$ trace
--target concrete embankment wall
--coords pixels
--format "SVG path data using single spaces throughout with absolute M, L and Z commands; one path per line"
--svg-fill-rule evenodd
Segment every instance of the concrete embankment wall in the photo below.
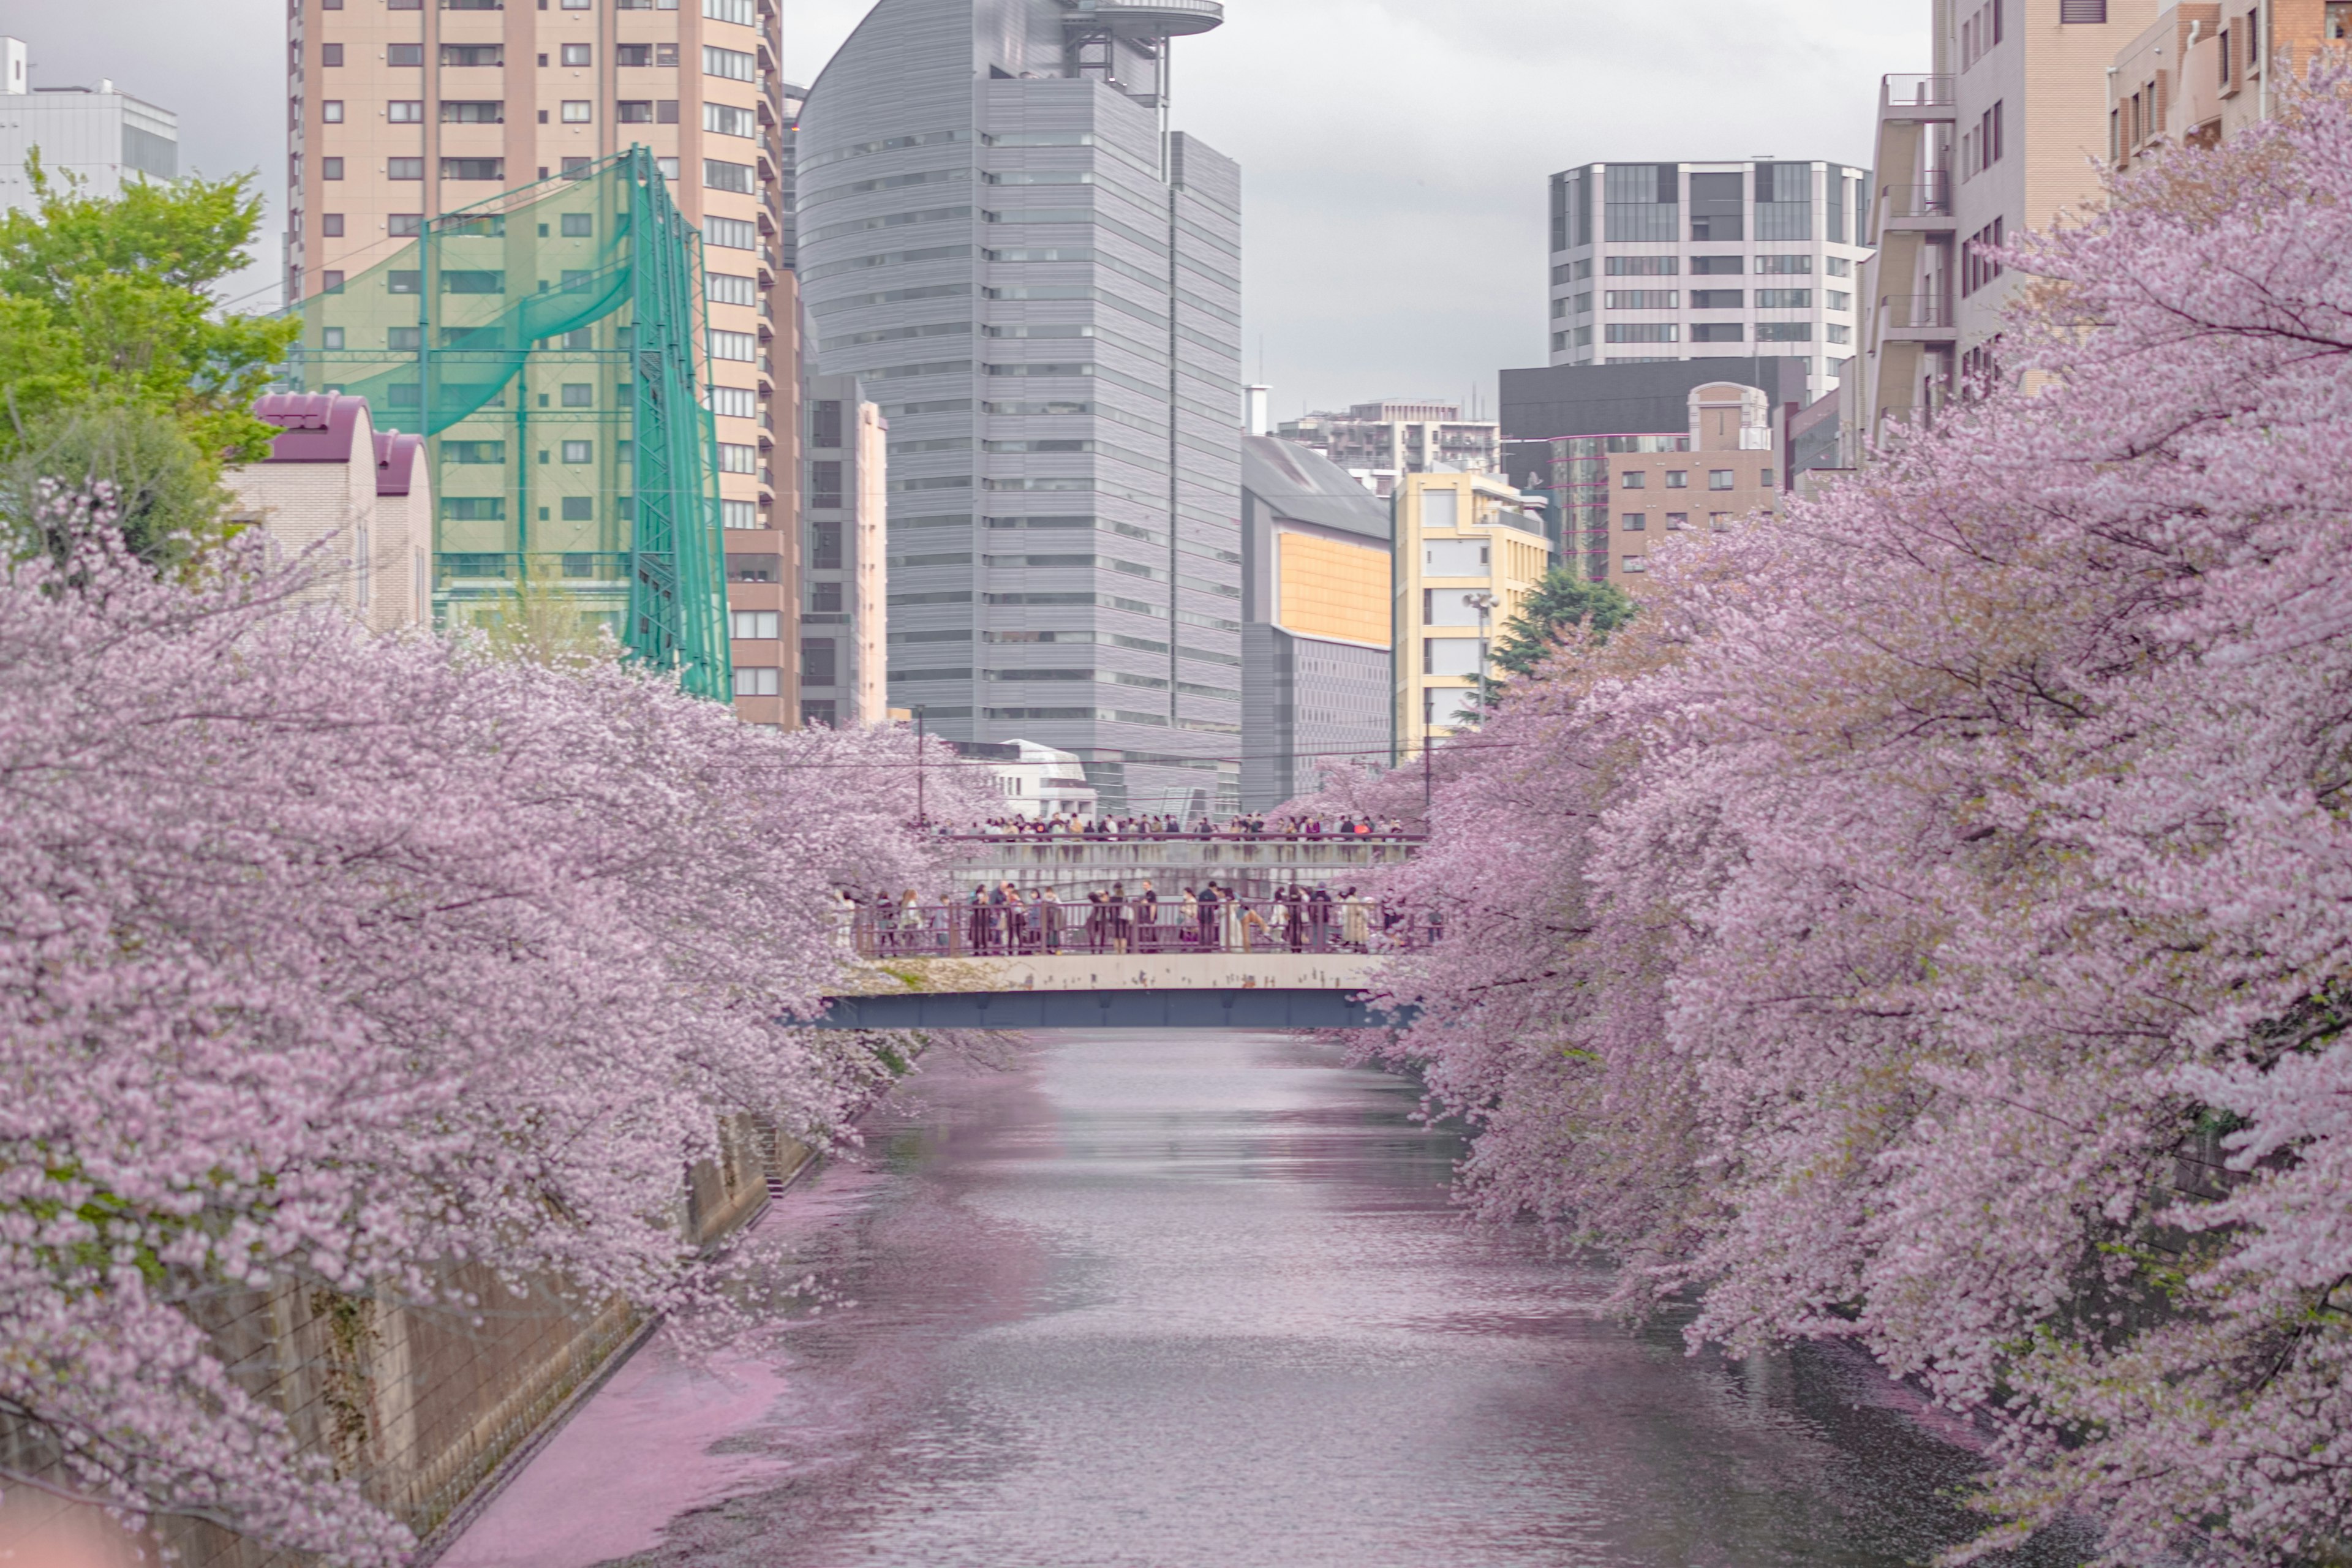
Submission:
M 516 1298 L 477 1267 L 452 1270 L 450 1283 L 481 1298 L 480 1317 L 454 1309 L 423 1309 L 292 1287 L 226 1293 L 201 1314 L 242 1384 L 282 1409 L 305 1449 L 332 1455 L 341 1474 L 361 1478 L 370 1495 L 425 1539 L 462 1519 L 496 1477 L 651 1326 L 620 1301 L 587 1313 L 567 1312 L 549 1294 Z M 760 1214 L 771 1193 L 813 1157 L 806 1147 L 741 1120 L 722 1128 L 722 1158 L 693 1169 L 678 1205 L 683 1231 L 704 1246 L 720 1241 Z M 176 1518 L 157 1521 L 148 1552 L 162 1544 L 184 1568 L 290 1568 L 301 1561 L 204 1521 Z M 88 1508 L 36 1488 L 3 1482 L 9 1499 L 0 1517 L 0 1545 L 41 1531 L 61 1540 L 89 1536 L 89 1551 L 125 1550 Z M 70 1490 L 69 1478 L 41 1439 L 0 1417 L 0 1470 Z

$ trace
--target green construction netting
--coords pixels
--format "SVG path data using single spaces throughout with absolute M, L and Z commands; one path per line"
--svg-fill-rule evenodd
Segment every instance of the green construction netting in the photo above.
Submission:
M 649 152 L 640 148 L 435 218 L 384 259 L 297 306 L 304 329 L 287 372 L 290 386 L 366 395 L 378 426 L 427 436 L 435 513 L 435 603 L 446 623 L 488 619 L 522 592 L 557 594 L 586 620 L 607 624 L 634 656 L 677 671 L 688 690 L 722 700 L 730 695 L 715 427 L 700 399 L 700 237 L 677 209 Z

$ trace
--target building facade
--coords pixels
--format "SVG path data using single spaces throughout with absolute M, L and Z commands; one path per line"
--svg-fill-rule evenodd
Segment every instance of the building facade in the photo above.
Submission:
M 886 425 L 877 405 L 864 398 L 856 376 L 809 377 L 804 388 L 803 587 L 800 643 L 802 721 L 838 728 L 887 722 Z
M 1452 404 L 1381 402 L 1355 405 L 1343 413 L 1311 413 L 1281 424 L 1275 433 L 1284 439 L 1310 448 L 1345 470 L 1383 500 L 1393 494 L 1397 478 L 1404 473 L 1441 471 L 1494 471 L 1499 465 L 1499 426 L 1496 422 L 1463 419 L 1459 406 Z
M 111 80 L 102 80 L 95 87 L 35 87 L 31 82 L 30 52 L 25 40 L 0 37 L 0 208 L 27 208 L 33 204 L 26 162 L 37 150 L 47 176 L 60 189 L 68 178 L 80 181 L 87 195 L 107 198 L 118 195 L 127 182 L 178 178 L 178 127 L 176 114 L 120 91 Z
M 1427 474 L 1404 477 L 1393 500 L 1396 561 L 1392 601 L 1394 756 L 1400 761 L 1416 757 L 1432 742 L 1475 726 L 1481 677 L 1491 678 L 1486 653 L 1495 634 L 1514 616 L 1550 568 L 1552 552 L 1528 499 L 1491 475 Z
M 798 303 L 786 256 L 789 163 L 781 137 L 789 120 L 774 0 L 296 0 L 289 7 L 289 130 L 286 279 L 289 302 L 333 290 L 420 236 L 429 219 L 642 144 L 655 155 L 679 209 L 703 236 L 706 400 L 718 426 L 720 506 L 730 551 L 774 558 L 788 589 L 797 563 L 797 515 L 792 477 L 795 458 Z M 790 595 L 771 637 L 737 642 L 737 710 L 751 721 L 789 725 L 798 717 Z M 579 349 L 614 352 L 622 328 L 599 327 Z M 436 552 L 457 553 L 445 536 Z
M 2352 47 L 2352 0 L 2179 0 L 2164 5 L 2154 22 L 2118 51 L 2108 74 L 2108 157 L 2123 168 L 2169 145 L 2214 145 L 2270 115 L 2279 80 L 2298 74 L 2321 49 Z
M 1552 175 L 1550 189 L 1550 362 L 1553 365 L 1602 365 L 1769 355 L 1804 362 L 1809 402 L 1825 391 L 1856 351 L 1858 274 L 1869 253 L 1862 229 L 1869 172 L 1837 163 L 1757 161 L 1717 163 L 1591 164 Z
M 1316 788 L 1322 772 L 1384 761 L 1392 751 L 1391 661 L 1392 509 L 1328 458 L 1288 440 L 1252 435 L 1243 443 L 1243 713 L 1241 804 L 1244 811 L 1266 811 Z
M 1665 535 L 1705 530 L 1723 531 L 1750 514 L 1777 515 L 1786 479 L 1783 411 L 1759 388 L 1729 381 L 1696 386 L 1688 395 L 1686 432 L 1673 450 L 1651 449 L 1609 455 L 1608 497 L 1612 518 L 1612 579 L 1637 596 L 1644 589 L 1651 552 Z
M 1164 122 L 1171 40 L 1217 26 L 1216 0 L 879 0 L 812 85 L 798 126 L 800 277 L 818 373 L 856 376 L 887 420 L 890 703 L 924 709 L 929 731 L 963 742 L 1033 742 L 1078 755 L 1109 812 L 1226 809 L 1237 794 L 1240 739 L 1239 173 L 1234 163 Z
M 1958 390 L 1965 374 L 1988 371 L 2003 310 L 2017 282 L 1984 249 L 2084 210 L 2100 195 L 2096 163 L 2108 153 L 2108 70 L 2119 49 L 2155 23 L 2158 0 L 1936 0 L 1930 73 L 1885 76 L 1879 90 L 1875 184 L 1868 229 L 1878 248 L 1865 277 L 1860 394 L 1848 409 L 1853 449 L 1862 450 L 1894 426 L 1927 418 Z
M 1525 496 L 1542 504 L 1547 531 L 1563 564 L 1591 582 L 1624 577 L 1628 556 L 1644 556 L 1639 541 L 1625 541 L 1624 476 L 1654 459 L 1675 458 L 1694 451 L 1694 400 L 1702 389 L 1722 384 L 1754 390 L 1768 412 L 1762 423 L 1743 426 L 1755 469 L 1738 466 L 1737 488 L 1743 496 L 1759 488 L 1786 488 L 1799 461 L 1790 433 L 1805 411 L 1810 372 L 1805 359 L 1711 359 L 1614 366 L 1556 366 L 1503 371 L 1499 377 L 1506 479 Z M 1660 511 L 1717 511 L 1729 504 L 1719 499 Z M 1818 464 L 1825 444 L 1814 441 L 1805 458 Z M 1756 503 L 1752 499 L 1736 504 L 1743 511 Z
M 376 430 L 369 404 L 362 397 L 331 394 L 271 394 L 255 405 L 255 416 L 281 428 L 268 459 L 226 471 L 223 481 L 233 499 L 228 519 L 262 530 L 281 559 L 307 561 L 319 576 L 317 593 L 373 629 L 388 632 L 431 625 L 430 563 L 432 498 L 429 469 L 418 435 Z

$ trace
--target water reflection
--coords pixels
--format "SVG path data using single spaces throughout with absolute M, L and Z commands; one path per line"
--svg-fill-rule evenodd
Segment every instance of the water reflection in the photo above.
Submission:
M 1872 1373 L 1820 1354 L 1741 1363 L 1685 1356 L 1675 1322 L 1633 1333 L 1596 1315 L 1602 1278 L 1546 1258 L 1525 1237 L 1466 1229 L 1446 1203 L 1453 1141 L 1413 1124 L 1412 1087 L 1281 1037 L 1139 1033 L 1047 1035 L 1009 1071 L 933 1060 L 877 1123 L 866 1169 L 835 1168 L 769 1222 L 795 1229 L 855 1303 L 795 1330 L 796 1356 L 767 1415 L 716 1446 L 753 1481 L 671 1523 L 631 1565 L 981 1568 L 1444 1568 L 1874 1565 L 1920 1562 L 1966 1530 L 1948 1496 L 1969 1473 L 1967 1455 L 1922 1431 Z M 2055 1547 L 2020 1560 L 2037 1568 L 2075 1559 Z M 593 1444 L 593 1409 L 566 1440 Z

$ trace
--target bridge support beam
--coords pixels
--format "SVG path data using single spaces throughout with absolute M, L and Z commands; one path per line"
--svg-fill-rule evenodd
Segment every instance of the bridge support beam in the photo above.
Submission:
M 1409 1026 L 1420 1010 L 1408 1005 L 1383 1010 L 1355 999 L 1356 993 L 1342 990 L 1246 988 L 1223 990 L 1108 990 L 903 993 L 836 998 L 813 1026 L 824 1028 L 908 1029 L 1170 1028 L 1273 1030 L 1315 1028 L 1386 1028 Z

